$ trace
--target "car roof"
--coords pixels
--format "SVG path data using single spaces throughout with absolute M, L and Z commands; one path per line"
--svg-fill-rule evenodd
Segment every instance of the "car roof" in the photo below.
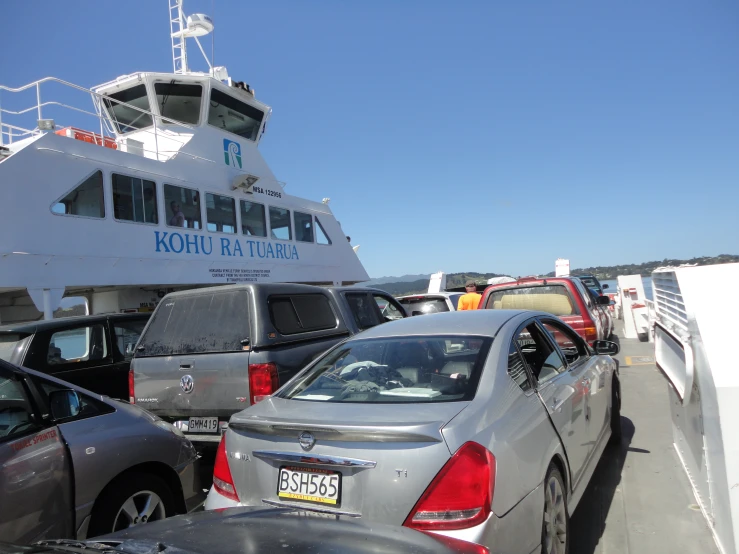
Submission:
M 326 287 L 329 291 L 342 292 L 375 292 L 390 295 L 387 291 L 375 287 L 357 286 L 332 286 Z
M 576 278 L 571 276 L 561 276 L 559 277 L 526 277 L 520 278 L 513 282 L 502 283 L 496 284 L 488 285 L 485 290 L 492 289 L 500 289 L 521 288 L 521 287 L 541 285 L 550 283 L 559 283 L 568 282 L 572 283 Z
M 242 284 L 234 284 L 214 286 L 201 287 L 168 293 L 166 298 L 173 298 L 221 292 L 249 290 L 256 291 L 258 290 L 265 294 L 281 294 L 312 293 L 327 288 L 317 285 L 312 285 L 292 283 L 246 283 Z
M 434 297 L 445 297 L 447 298 L 453 295 L 458 295 L 463 293 L 458 292 L 454 292 L 440 291 L 442 292 L 430 293 L 424 293 L 412 294 L 396 297 L 397 301 L 398 300 L 409 298 Z
M 443 312 L 395 320 L 371 328 L 361 333 L 357 338 L 372 338 L 423 335 L 460 335 L 495 336 L 506 323 L 520 315 L 553 317 L 549 313 L 527 310 L 495 310 L 482 309 L 476 310 Z
M 65 327 L 71 324 L 82 323 L 96 323 L 103 322 L 107 319 L 113 319 L 117 321 L 135 320 L 147 320 L 151 315 L 150 311 L 143 313 L 127 313 L 129 314 L 114 313 L 56 318 L 51 320 L 43 320 L 9 324 L 0 326 L 0 332 L 8 332 L 31 333 Z

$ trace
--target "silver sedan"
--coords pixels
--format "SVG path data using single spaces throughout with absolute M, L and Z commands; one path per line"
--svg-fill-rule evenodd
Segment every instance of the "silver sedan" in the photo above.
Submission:
M 569 326 L 547 313 L 512 310 L 483 310 L 437 314 L 395 321 L 374 328 L 341 343 L 316 360 L 270 398 L 233 416 L 219 447 L 214 470 L 214 484 L 206 502 L 206 510 L 239 505 L 287 506 L 436 532 L 487 546 L 493 552 L 567 552 L 569 517 L 577 505 L 609 440 L 620 440 L 620 393 L 617 364 L 609 355 L 619 351 L 615 343 L 597 340 L 592 350 Z
M 15 366 L 0 360 L 0 518 L 0 541 L 27 543 L 42 539 L 72 538 L 81 539 L 124 529 L 195 509 L 203 500 L 198 471 L 197 453 L 191 443 L 175 428 L 137 406 L 104 397 L 35 371 Z

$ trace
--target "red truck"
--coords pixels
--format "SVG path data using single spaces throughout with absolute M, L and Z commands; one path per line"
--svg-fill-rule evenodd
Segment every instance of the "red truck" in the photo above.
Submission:
M 512 282 L 488 286 L 483 293 L 478 309 L 528 309 L 546 312 L 558 317 L 569 325 L 591 345 L 596 340 L 607 339 L 611 336 L 613 329 L 612 320 L 606 309 L 611 300 L 606 296 L 593 297 L 579 279 L 572 277 L 540 278 L 535 277 L 524 277 Z

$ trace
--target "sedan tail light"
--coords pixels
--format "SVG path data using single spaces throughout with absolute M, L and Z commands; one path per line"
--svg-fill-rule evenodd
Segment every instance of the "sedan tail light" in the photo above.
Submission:
M 233 479 L 228 462 L 226 450 L 226 435 L 224 434 L 221 440 L 216 455 L 213 476 L 213 486 L 218 493 L 227 498 L 238 502 L 240 501 L 236 491 Z
M 132 405 L 135 403 L 134 374 L 133 369 L 130 369 L 128 375 L 128 381 L 129 401 Z
M 490 514 L 494 491 L 496 462 L 492 453 L 482 446 L 473 442 L 466 442 L 452 457 L 439 472 L 409 514 L 403 525 L 420 530 L 446 530 L 463 529 L 475 526 L 485 521 Z
M 248 368 L 249 386 L 250 404 L 252 405 L 268 397 L 279 388 L 279 382 L 276 364 L 272 362 L 261 364 L 249 364 Z

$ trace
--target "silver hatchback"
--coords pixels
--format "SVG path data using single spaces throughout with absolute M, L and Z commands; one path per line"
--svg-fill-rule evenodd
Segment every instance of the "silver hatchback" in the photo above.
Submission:
M 0 541 L 27 543 L 45 538 L 83 538 L 109 533 L 192 510 L 202 502 L 204 495 L 200 485 L 196 453 L 190 442 L 174 427 L 136 406 L 101 396 L 45 375 L 0 361 Z
M 573 512 L 610 438 L 620 438 L 620 390 L 616 363 L 608 354 L 618 353 L 617 344 L 597 340 L 593 351 L 568 325 L 546 313 L 517 310 L 483 310 L 428 315 L 391 322 L 358 335 L 328 351 L 270 398 L 232 417 L 217 454 L 212 488 L 205 509 L 239 505 L 287 506 L 436 532 L 487 546 L 493 552 L 567 552 L 569 515 Z

